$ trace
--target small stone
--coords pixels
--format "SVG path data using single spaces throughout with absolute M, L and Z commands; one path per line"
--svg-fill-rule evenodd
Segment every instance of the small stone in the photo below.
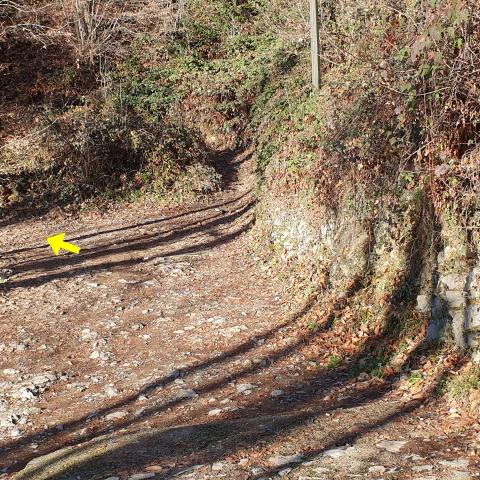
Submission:
M 55 373 L 49 372 L 47 372 L 42 374 L 36 375 L 32 378 L 32 383 L 37 386 L 45 386 L 50 384 L 51 383 L 56 381 L 58 377 Z
M 279 455 L 273 456 L 268 459 L 268 463 L 272 466 L 276 468 L 286 466 L 294 463 L 298 463 L 302 462 L 303 458 L 304 457 L 300 454 L 296 454 L 287 456 Z
M 39 394 L 38 389 L 36 389 L 34 385 L 30 385 L 30 386 L 23 387 L 21 388 L 16 392 L 12 395 L 13 397 L 23 401 L 35 399 L 38 395 Z
M 421 472 L 430 471 L 434 469 L 433 465 L 418 465 L 420 466 L 416 466 L 412 467 L 412 470 L 415 472 Z
M 0 418 L 0 427 L 6 428 L 11 427 L 19 423 L 21 419 L 21 416 L 17 414 L 13 413 L 11 414 L 7 414 L 1 417 Z
M 217 409 L 213 409 L 208 412 L 208 416 L 217 416 L 221 414 L 223 410 L 218 408 Z
M 112 476 L 110 477 L 109 477 L 103 480 L 120 480 L 120 477 L 116 476 Z
M 316 472 L 316 473 L 321 475 L 326 474 L 330 472 L 330 469 L 323 467 L 318 467 L 313 470 Z
M 284 469 L 278 472 L 278 475 L 281 477 L 283 477 L 289 474 L 292 470 L 292 468 L 287 468 L 285 469 Z
M 417 454 L 411 454 L 404 457 L 407 459 L 411 459 L 413 461 L 421 461 L 425 459 L 425 457 L 423 457 Z
M 376 465 L 378 466 L 373 466 L 368 469 L 369 474 L 370 473 L 377 474 L 382 474 L 386 472 L 386 468 L 384 466 Z
M 127 412 L 123 411 L 116 411 L 118 412 L 113 412 L 105 416 L 105 420 L 109 421 L 123 418 L 127 415 Z
M 251 392 L 251 390 L 255 388 L 255 385 L 247 383 L 248 384 L 241 384 L 237 385 L 236 390 L 237 388 L 237 392 L 241 394 L 241 393 L 246 394 L 246 392 Z
M 260 467 L 255 467 L 251 469 L 252 474 L 255 475 L 259 475 L 263 473 L 264 471 L 264 469 Z
M 248 327 L 245 325 L 238 325 L 231 327 L 221 332 L 224 336 L 231 337 L 242 332 L 243 331 L 247 331 Z
M 353 452 L 355 449 L 354 447 L 342 446 L 343 447 L 339 447 L 327 450 L 324 453 L 324 455 L 334 459 L 340 458 Z
M 112 398 L 118 395 L 119 392 L 118 391 L 115 387 L 111 386 L 107 386 L 105 389 L 105 391 L 106 395 L 110 398 Z
M 213 471 L 220 471 L 226 467 L 225 463 L 220 462 L 216 462 L 218 463 L 213 464 L 211 468 L 212 468 Z
M 87 341 L 96 340 L 98 336 L 98 333 L 94 331 L 92 331 L 88 328 L 81 330 L 80 340 L 85 341 Z
M 445 460 L 442 460 L 438 463 L 449 468 L 465 468 L 469 466 L 469 461 L 464 459 L 458 459 L 456 460 L 449 461 Z
M 451 480 L 470 480 L 473 478 L 472 477 L 468 472 L 462 471 L 455 471 L 451 472 Z
M 180 389 L 178 393 L 178 398 L 185 399 L 193 399 L 198 397 L 198 394 L 192 389 Z
M 220 316 L 216 316 L 207 320 L 207 322 L 211 323 L 214 325 L 219 326 L 223 324 L 226 320 L 225 318 Z
M 279 389 L 278 390 L 274 390 L 271 392 L 271 396 L 274 397 L 278 397 L 283 396 L 285 392 L 283 390 Z
M 155 477 L 156 474 L 152 472 L 153 473 L 141 473 L 130 476 L 128 480 L 142 480 L 151 478 Z
M 383 449 L 391 453 L 398 453 L 405 446 L 407 442 L 405 441 L 389 441 L 385 440 L 376 444 L 377 448 Z

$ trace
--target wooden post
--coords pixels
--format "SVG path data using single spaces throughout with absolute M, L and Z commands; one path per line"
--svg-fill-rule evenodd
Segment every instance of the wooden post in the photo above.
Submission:
M 320 41 L 319 34 L 319 21 L 318 0 L 310 0 L 310 12 L 311 34 L 311 48 L 312 70 L 312 82 L 314 89 L 318 90 L 320 87 L 320 69 L 319 46 Z

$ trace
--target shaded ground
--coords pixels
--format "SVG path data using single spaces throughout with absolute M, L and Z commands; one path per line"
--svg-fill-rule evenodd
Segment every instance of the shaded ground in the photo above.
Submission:
M 251 254 L 247 232 L 254 218 L 247 156 L 229 158 L 228 188 L 206 203 L 178 211 L 157 211 L 155 206 L 130 207 L 103 215 L 86 214 L 74 219 L 59 215 L 2 226 L 0 241 L 3 265 L 10 273 L 0 289 L 0 351 L 0 431 L 2 438 L 0 461 L 4 479 L 100 479 L 146 473 L 144 478 L 247 479 L 259 478 L 324 479 L 365 478 L 426 479 L 466 479 L 480 476 L 478 457 L 480 441 L 475 425 L 449 412 L 448 407 L 423 397 L 405 398 L 394 379 L 349 378 L 343 370 L 318 368 L 309 348 L 330 327 L 327 315 L 320 330 L 310 333 L 300 326 L 303 318 L 315 304 L 291 305 Z M 45 246 L 47 235 L 63 232 L 83 249 L 80 255 L 54 257 Z

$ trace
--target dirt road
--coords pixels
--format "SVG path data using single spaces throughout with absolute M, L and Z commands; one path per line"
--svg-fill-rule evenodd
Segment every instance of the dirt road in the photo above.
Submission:
M 104 214 L 86 213 L 72 219 L 61 214 L 1 225 L 0 243 L 7 280 L 0 287 L 0 437 L 0 478 L 29 479 L 140 479 L 144 478 L 243 479 L 277 478 L 304 479 L 390 478 L 395 479 L 467 479 L 480 477 L 478 458 L 480 438 L 473 427 L 450 415 L 445 405 L 420 399 L 403 401 L 395 383 L 367 378 L 349 378 L 342 370 L 318 368 L 308 348 L 318 332 L 307 332 L 301 322 L 313 303 L 293 304 L 277 289 L 268 271 L 261 268 L 250 247 L 248 231 L 255 217 L 248 158 L 241 155 L 230 158 L 226 189 L 206 202 L 180 210 L 160 211 L 155 205 L 131 206 Z M 80 254 L 55 257 L 45 244 L 47 236 L 64 231 L 82 249 Z

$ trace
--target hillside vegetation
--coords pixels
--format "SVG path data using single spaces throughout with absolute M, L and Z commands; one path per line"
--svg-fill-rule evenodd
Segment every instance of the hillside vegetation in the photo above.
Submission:
M 275 69 L 289 63 L 289 54 L 283 55 L 283 40 L 256 22 L 261 5 L 247 3 L 237 6 L 230 2 L 214 2 L 206 8 L 199 2 L 190 2 L 186 5 L 169 2 L 125 2 L 121 9 L 115 2 L 59 1 L 56 9 L 36 3 L 22 5 L 2 2 L 3 26 L 1 47 L 4 52 L 2 90 L 1 167 L 2 203 L 7 213 L 25 210 L 77 204 L 93 197 L 130 198 L 145 194 L 171 200 L 211 192 L 220 186 L 220 178 L 213 165 L 216 154 L 237 146 L 248 119 L 251 106 Z
M 322 85 L 318 92 L 311 89 L 308 10 L 307 1 L 227 0 L 172 2 L 102 2 L 60 1 L 57 8 L 42 8 L 40 2 L 2 3 L 2 111 L 0 169 L 2 208 L 8 217 L 58 206 L 72 208 L 88 200 L 133 200 L 139 197 L 176 201 L 210 193 L 223 185 L 218 161 L 226 151 L 252 147 L 256 167 L 257 223 L 253 232 L 254 246 L 293 294 L 325 299 L 307 322 L 313 331 L 327 318 L 338 334 L 338 342 L 321 362 L 349 365 L 349 358 L 361 351 L 365 355 L 364 370 L 379 376 L 390 376 L 407 364 L 426 339 L 464 348 L 478 348 L 480 277 L 478 266 L 479 226 L 479 97 L 480 16 L 475 0 L 326 0 L 322 2 L 321 41 Z M 438 371 L 425 361 L 425 371 L 412 387 L 437 376 Z

